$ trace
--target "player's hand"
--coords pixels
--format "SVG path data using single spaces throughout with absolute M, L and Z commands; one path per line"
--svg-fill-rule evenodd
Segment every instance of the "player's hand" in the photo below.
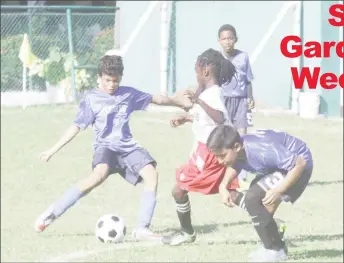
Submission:
M 219 193 L 222 203 L 229 207 L 234 207 L 234 205 L 231 199 L 230 193 L 226 186 L 220 185 L 219 188 Z
M 193 103 L 191 99 L 194 95 L 194 91 L 190 89 L 184 89 L 186 90 L 179 91 L 174 94 L 173 98 L 178 101 L 181 107 L 182 108 L 187 111 L 191 109 L 193 105 Z
M 253 98 L 248 98 L 247 101 L 248 105 L 248 109 L 251 110 L 255 108 L 255 102 Z
M 171 126 L 174 127 L 174 128 L 184 124 L 186 121 L 187 123 L 187 120 L 186 115 L 181 115 L 174 117 L 170 122 Z
M 50 159 L 54 154 L 55 153 L 51 150 L 47 150 L 47 151 L 42 152 L 39 157 L 40 160 L 46 162 L 48 162 Z
M 274 204 L 279 201 L 281 200 L 282 193 L 281 193 L 275 189 L 271 189 L 266 192 L 265 196 L 262 200 L 263 205 L 265 205 L 265 206 Z

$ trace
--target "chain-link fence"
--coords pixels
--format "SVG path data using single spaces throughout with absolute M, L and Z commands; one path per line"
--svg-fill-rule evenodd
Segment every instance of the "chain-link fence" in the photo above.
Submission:
M 26 9 L 22 7 L 15 7 L 1 6 L 1 92 L 20 92 L 23 87 L 23 66 L 18 56 L 25 32 L 28 36 L 32 52 L 37 58 L 30 67 L 27 79 L 28 91 L 44 92 L 51 86 L 61 86 L 69 90 L 72 86 L 72 70 L 74 65 L 75 85 L 78 90 L 94 85 L 96 73 L 95 69 L 99 59 L 108 50 L 114 48 L 115 12 L 117 7 L 80 7 L 72 6 L 73 10 L 67 7 L 60 6 L 55 9 L 50 7 Z M 106 9 L 112 8 L 114 12 L 100 12 Z M 87 9 L 87 12 L 82 12 L 78 9 Z M 73 67 L 71 62 L 73 56 Z

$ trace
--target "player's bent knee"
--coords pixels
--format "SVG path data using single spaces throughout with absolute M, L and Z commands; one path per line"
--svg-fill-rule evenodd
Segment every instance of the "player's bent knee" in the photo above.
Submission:
M 252 207 L 254 210 L 257 206 L 262 204 L 262 199 L 263 199 L 265 195 L 265 191 L 260 187 L 257 185 L 252 185 L 254 186 L 250 187 L 245 196 L 245 206 L 248 212 L 252 211 Z
M 185 198 L 186 200 L 187 195 L 187 191 L 186 191 L 182 189 L 178 186 L 176 185 L 172 190 L 172 195 L 175 200 L 175 201 L 180 202 L 184 200 Z

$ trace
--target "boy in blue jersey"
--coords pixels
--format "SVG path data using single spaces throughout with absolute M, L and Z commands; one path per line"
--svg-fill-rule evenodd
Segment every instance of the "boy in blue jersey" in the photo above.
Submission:
M 231 123 L 237 128 L 240 134 L 247 134 L 247 128 L 252 126 L 252 113 L 251 111 L 254 107 L 254 103 L 252 87 L 253 74 L 247 53 L 235 48 L 235 45 L 238 40 L 236 29 L 231 25 L 225 23 L 218 31 L 218 41 L 222 48 L 222 55 L 235 66 L 236 73 L 230 82 L 224 83 L 222 87 L 226 106 Z
M 236 71 L 235 75 L 230 82 L 224 83 L 222 87 L 225 105 L 231 122 L 241 135 L 247 133 L 247 128 L 253 126 L 252 121 L 252 110 L 255 106 L 252 89 L 252 81 L 254 77 L 252 71 L 249 59 L 248 54 L 241 50 L 235 48 L 238 38 L 236 30 L 232 25 L 226 24 L 219 28 L 218 33 L 219 43 L 222 48 L 222 55 L 235 66 Z M 243 170 L 239 176 L 240 180 L 247 181 L 247 173 Z
M 313 162 L 311 152 L 304 142 L 284 132 L 278 132 L 271 130 L 259 130 L 252 134 L 248 134 L 241 137 L 236 129 L 230 126 L 222 125 L 213 130 L 206 144 L 215 155 L 220 163 L 227 166 L 227 172 L 221 183 L 220 189 L 220 193 L 222 200 L 228 200 L 235 204 L 243 202 L 245 207 L 251 218 L 256 231 L 264 246 L 251 254 L 250 259 L 254 262 L 282 261 L 287 259 L 287 249 L 285 244 L 280 235 L 276 222 L 273 218 L 274 213 L 282 201 L 294 203 L 302 194 L 308 184 L 312 174 L 313 166 Z M 232 182 L 238 175 L 242 169 L 250 172 L 256 175 L 244 197 L 240 197 L 242 201 L 234 200 L 228 191 L 226 186 Z
M 129 118 L 134 111 L 145 110 L 150 103 L 169 106 L 177 106 L 185 109 L 191 107 L 192 103 L 187 92 L 178 94 L 172 98 L 160 95 L 151 95 L 133 88 L 120 85 L 124 69 L 122 57 L 114 55 L 101 58 L 98 68 L 99 79 L 98 80 L 99 86 L 88 91 L 80 103 L 79 110 L 73 123 L 54 146 L 41 154 L 40 159 L 46 162 L 81 131 L 92 125 L 95 132 L 95 140 L 93 145 L 94 155 L 92 165 L 93 170 L 91 174 L 78 182 L 72 187 L 59 199 L 54 202 L 35 222 L 35 228 L 37 232 L 41 232 L 64 213 L 80 199 L 106 180 L 110 174 L 119 173 L 125 180 L 134 185 L 143 181 L 144 191 L 142 196 L 137 227 L 133 230 L 133 238 L 137 240 L 160 238 L 149 229 L 156 204 L 156 194 L 158 182 L 158 175 L 156 169 L 157 163 L 149 153 L 133 139 L 129 126 Z

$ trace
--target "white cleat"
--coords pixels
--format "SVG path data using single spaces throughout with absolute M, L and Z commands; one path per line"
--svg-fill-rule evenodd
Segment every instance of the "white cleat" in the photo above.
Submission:
M 49 207 L 43 214 L 39 216 L 35 222 L 34 227 L 36 232 L 39 233 L 44 231 L 56 218 L 52 211 L 53 211 L 52 207 Z
M 162 237 L 161 235 L 156 234 L 148 228 L 137 228 L 133 230 L 132 235 L 133 240 L 136 241 L 146 240 L 151 241 L 160 241 Z

